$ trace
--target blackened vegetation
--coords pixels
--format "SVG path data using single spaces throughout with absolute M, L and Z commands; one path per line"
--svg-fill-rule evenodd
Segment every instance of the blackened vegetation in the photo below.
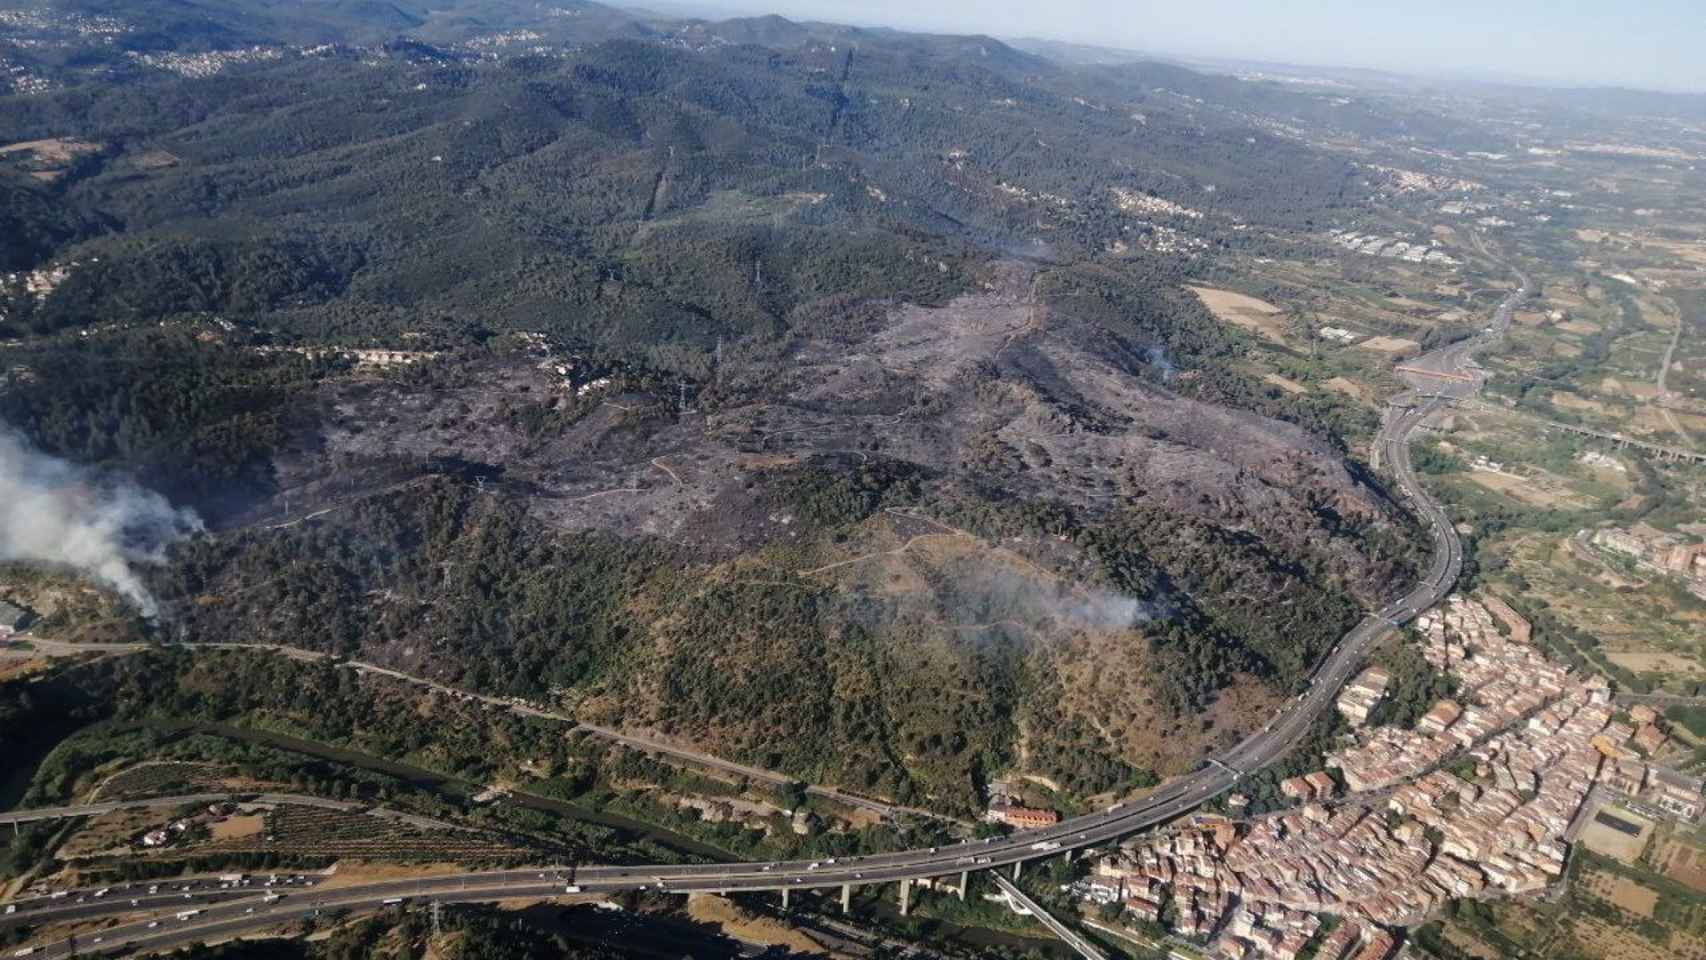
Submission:
M 927 38 L 771 22 L 680 27 L 671 35 L 586 7 L 608 35 L 550 55 L 485 60 L 418 39 L 248 65 L 195 81 L 150 76 L 6 102 L 0 143 L 73 136 L 103 148 L 50 187 L 0 172 L 0 252 L 9 268 L 66 267 L 51 293 L 5 292 L 0 414 L 58 456 L 124 468 L 209 515 L 220 535 L 184 544 L 156 584 L 183 636 L 275 642 L 376 659 L 471 689 L 563 704 L 592 719 L 649 725 L 802 777 L 971 811 L 983 781 L 1014 761 L 1021 717 L 1035 728 L 1029 761 L 1079 795 L 1146 781 L 1151 774 L 1080 719 L 1050 724 L 1061 681 L 999 608 L 936 569 L 918 575 L 975 623 L 937 622 L 872 590 L 799 575 L 810 559 L 892 516 L 943 518 L 992 544 L 1014 537 L 1060 545 L 1072 576 L 1138 603 L 1158 700 L 1177 722 L 1242 675 L 1290 690 L 1366 599 L 1402 578 L 1409 562 L 1387 504 L 1327 445 L 1250 413 L 1287 420 L 1335 443 L 1370 425 L 1323 393 L 1294 401 L 1236 371 L 1250 340 L 1215 322 L 1181 286 L 1201 261 L 1110 253 L 1168 226 L 1216 248 L 1302 236 L 1362 195 L 1348 164 L 1254 129 L 1233 110 L 1160 95 L 1141 71 L 1085 76 L 981 38 Z M 406 3 L 389 14 L 339 6 L 320 21 L 333 36 L 364 41 L 419 25 Z M 284 350 L 331 345 L 440 352 L 438 359 L 382 372 Z M 204 23 L 186 48 L 251 41 L 264 24 L 243 2 Z M 1113 201 L 1116 187 L 1202 212 L 1136 219 Z M 906 321 L 919 336 L 874 343 L 899 312 L 944 308 Z M 298 42 L 308 29 L 296 9 L 277 24 L 278 42 Z M 662 518 L 683 502 L 699 513 L 673 528 Z M 1222 434 L 1251 441 L 1230 454 L 1212 447 Z M 169 9 L 125 14 L 169 25 Z

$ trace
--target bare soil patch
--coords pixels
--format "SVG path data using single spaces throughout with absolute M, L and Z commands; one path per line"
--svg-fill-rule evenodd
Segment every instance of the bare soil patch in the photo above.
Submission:
M 805 935 L 777 921 L 750 913 L 723 897 L 711 895 L 690 894 L 687 904 L 687 913 L 696 921 L 718 925 L 725 934 L 744 941 L 784 947 L 793 952 L 806 955 L 821 955 L 825 952 L 823 946 Z
M 28 676 L 51 667 L 52 661 L 43 657 L 0 655 L 0 681 L 9 680 Z
M 1189 286 L 1190 290 L 1197 295 L 1217 319 L 1265 337 L 1277 343 L 1285 343 L 1285 326 L 1282 308 L 1248 295 L 1232 291 L 1205 287 Z
M 1324 382 L 1324 386 L 1334 391 L 1350 397 L 1364 403 L 1371 403 L 1374 399 L 1373 391 L 1368 387 L 1345 378 L 1336 376 Z
M 102 148 L 99 144 L 72 138 L 54 138 L 40 140 L 20 142 L 0 147 L 0 156 L 8 156 L 21 153 L 29 154 L 42 163 L 57 166 L 65 164 L 79 156 L 97 152 Z
M 43 183 L 52 183 L 63 177 L 76 157 L 101 151 L 101 145 L 70 138 L 57 138 L 15 143 L 0 148 L 0 160 L 15 164 L 32 178 Z
M 1656 672 L 1693 675 L 1705 672 L 1698 662 L 1675 654 L 1656 652 L 1610 652 L 1605 656 L 1615 664 L 1635 672 Z
M 1552 404 L 1562 409 L 1584 411 L 1602 415 L 1607 414 L 1607 408 L 1603 403 L 1565 391 L 1553 391 L 1548 399 Z
M 1592 850 L 1626 863 L 1633 863 L 1640 855 L 1653 831 L 1653 822 L 1619 807 L 1601 803 L 1589 818 L 1578 836 L 1579 841 Z M 1632 834 L 1602 821 L 1602 818 L 1618 821 L 1636 828 L 1637 832 Z M 1610 875 L 1595 873 L 1586 882 L 1591 890 L 1595 882 L 1592 878 Z
M 1538 507 L 1551 508 L 1564 504 L 1577 503 L 1578 499 L 1566 493 L 1551 489 L 1547 485 L 1528 478 L 1477 470 L 1462 474 L 1485 488 Z
M 1606 377 L 1601 380 L 1598 388 L 1600 392 L 1614 396 L 1626 396 L 1634 399 L 1649 400 L 1657 397 L 1657 388 L 1655 384 L 1644 382 L 1629 382 L 1613 377 Z
M 1392 336 L 1376 336 L 1365 340 L 1356 345 L 1359 349 L 1390 355 L 1409 353 L 1419 350 L 1419 345 L 1416 341 Z
M 333 874 L 317 885 L 317 889 L 325 890 L 393 880 L 435 876 L 466 871 L 466 866 L 455 863 L 425 863 L 414 865 L 402 865 L 361 860 L 339 860 Z
M 256 835 L 264 829 L 265 819 L 263 815 L 253 814 L 241 816 L 233 816 L 213 823 L 210 828 L 212 839 L 216 841 L 239 839 Z
M 87 856 L 127 845 L 132 837 L 146 829 L 163 823 L 164 810 L 118 810 L 92 819 L 88 824 L 69 838 L 59 851 L 60 857 L 71 858 Z
M 1673 837 L 1662 843 L 1654 859 L 1655 864 L 1664 875 L 1695 890 L 1706 892 L 1706 849 Z
M 1642 917 L 1651 917 L 1658 898 L 1657 891 L 1624 877 L 1616 877 L 1611 887 L 1609 901 L 1620 908 Z
M 131 162 L 144 170 L 162 169 L 177 165 L 180 161 L 178 157 L 165 150 L 157 149 L 153 149 L 140 152 L 131 156 Z

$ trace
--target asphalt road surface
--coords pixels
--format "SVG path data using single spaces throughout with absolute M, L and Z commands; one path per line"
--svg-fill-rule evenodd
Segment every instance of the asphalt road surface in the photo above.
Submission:
M 687 893 L 826 888 L 942 876 L 1003 866 L 1102 844 L 1180 816 L 1233 787 L 1243 775 L 1274 761 L 1295 746 L 1364 659 L 1374 641 L 1446 596 L 1462 570 L 1462 544 L 1441 506 L 1420 487 L 1410 462 L 1407 440 L 1418 425 L 1436 410 L 1477 390 L 1483 377 L 1471 360 L 1475 351 L 1505 333 L 1515 305 L 1529 294 L 1530 282 L 1519 274 L 1521 286 L 1500 304 L 1485 332 L 1418 358 L 1409 365 L 1471 376 L 1467 382 L 1414 377 L 1415 392 L 1396 399 L 1375 442 L 1402 492 L 1428 528 L 1434 554 L 1422 579 L 1403 595 L 1367 617 L 1341 639 L 1316 670 L 1307 689 L 1264 728 L 1192 774 L 1177 779 L 1147 798 L 1007 837 L 838 860 L 638 866 L 587 866 L 558 870 L 517 870 L 460 874 L 351 886 L 329 891 L 293 891 L 270 905 L 257 897 L 218 900 L 219 890 L 193 897 L 156 919 L 130 921 L 78 939 L 77 953 L 118 950 L 123 945 L 150 952 L 298 920 L 317 911 L 371 909 L 396 900 L 466 902 L 565 895 L 606 893 L 640 889 Z M 58 959 L 70 954 L 71 945 L 63 941 L 43 946 L 27 956 Z M 51 905 L 30 904 L 32 921 L 63 918 Z M 126 903 L 112 902 L 112 912 L 135 911 Z M 200 910 L 180 921 L 177 911 Z

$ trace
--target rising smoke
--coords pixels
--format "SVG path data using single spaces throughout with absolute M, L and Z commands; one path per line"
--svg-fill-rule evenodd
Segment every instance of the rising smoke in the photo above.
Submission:
M 1165 348 L 1159 345 L 1155 345 L 1147 348 L 1145 352 L 1145 358 L 1148 364 L 1155 368 L 1164 382 L 1171 381 L 1176 371 L 1174 366 L 1168 357 Z
M 1001 610 L 1016 619 L 1032 623 L 1045 623 L 1068 629 L 1121 630 L 1170 616 L 1164 605 L 1102 588 L 1033 576 L 1006 568 L 982 569 L 961 577 L 956 582 L 960 610 L 955 612 L 962 617 L 972 609 Z
M 1058 631 L 1123 631 L 1154 621 L 1171 619 L 1177 612 L 1165 597 L 1142 599 L 1108 589 L 1082 584 L 1003 566 L 967 563 L 950 565 L 931 581 L 930 589 L 909 594 L 896 600 L 895 613 L 958 628 L 992 627 L 1004 624 L 1050 635 Z
M 159 607 L 136 571 L 139 565 L 163 563 L 165 548 L 179 538 L 201 529 L 201 523 L 192 510 L 173 508 L 164 497 L 124 479 L 101 475 L 38 451 L 19 433 L 0 423 L 0 561 L 33 563 L 72 569 L 96 579 L 132 602 L 143 616 L 153 619 Z

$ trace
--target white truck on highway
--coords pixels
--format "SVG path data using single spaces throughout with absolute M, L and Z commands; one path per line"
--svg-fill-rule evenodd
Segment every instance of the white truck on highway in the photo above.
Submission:
M 564 892 L 567 894 L 577 894 L 582 892 L 582 887 L 578 885 L 567 885 Z

